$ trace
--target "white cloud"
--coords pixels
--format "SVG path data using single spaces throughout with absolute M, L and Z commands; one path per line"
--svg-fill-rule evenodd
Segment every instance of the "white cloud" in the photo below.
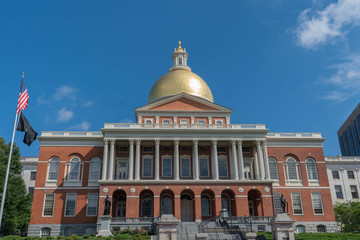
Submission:
M 302 12 L 298 18 L 299 24 L 296 30 L 297 41 L 300 46 L 310 49 L 334 40 L 345 37 L 346 33 L 343 28 L 347 25 L 360 25 L 360 0 L 340 0 L 336 3 L 329 4 L 323 11 L 316 11 L 314 13 L 311 9 L 307 9 Z
M 329 93 L 324 99 L 331 100 L 340 101 L 338 102 L 344 101 L 355 95 L 360 94 L 360 57 L 355 55 L 348 57 L 345 62 L 330 67 L 335 69 L 335 73 L 324 81 L 322 81 L 326 84 L 336 88 L 336 90 Z
M 57 117 L 57 121 L 60 122 L 66 122 L 70 120 L 73 116 L 74 114 L 71 110 L 67 110 L 66 107 L 64 107 L 58 111 Z
M 74 100 L 76 99 L 76 95 L 75 94 L 78 90 L 75 88 L 67 86 L 62 86 L 58 88 L 57 88 L 54 94 L 53 93 L 53 97 L 55 101 L 59 101 L 65 98 L 69 98 Z
M 37 101 L 39 105 L 46 104 L 50 103 L 50 100 L 45 98 L 44 96 L 39 96 L 37 99 Z
M 67 129 L 72 130 L 81 130 L 85 131 L 89 129 L 91 125 L 90 124 L 89 122 L 85 121 L 82 122 L 73 126 Z
M 87 100 L 82 100 L 82 102 L 81 106 L 84 107 L 89 107 L 93 105 L 93 101 Z

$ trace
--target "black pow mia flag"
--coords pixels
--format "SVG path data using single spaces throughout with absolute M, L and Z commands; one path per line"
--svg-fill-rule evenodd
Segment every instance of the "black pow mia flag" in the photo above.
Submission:
M 26 132 L 25 133 L 23 141 L 23 142 L 29 146 L 30 146 L 33 141 L 35 141 L 38 134 L 35 132 L 28 121 L 25 117 L 23 113 L 21 111 L 19 120 L 16 131 Z

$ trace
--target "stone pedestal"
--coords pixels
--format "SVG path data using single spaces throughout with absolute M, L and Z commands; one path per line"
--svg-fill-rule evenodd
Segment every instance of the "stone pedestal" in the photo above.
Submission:
M 112 217 L 109 215 L 102 215 L 100 218 L 100 230 L 98 232 L 97 236 L 110 236 L 112 235 L 110 226 Z
M 292 220 L 287 213 L 283 213 L 281 214 L 277 214 L 275 218 L 270 224 L 272 229 L 272 233 L 273 239 L 278 240 L 295 240 L 294 234 L 294 230 L 293 225 L 295 221 Z
M 246 240 L 256 240 L 257 234 L 255 233 L 250 232 L 246 233 Z
M 177 240 L 177 227 L 180 222 L 179 220 L 175 219 L 175 217 L 171 214 L 163 214 L 160 219 L 157 223 L 159 238 L 159 240 Z

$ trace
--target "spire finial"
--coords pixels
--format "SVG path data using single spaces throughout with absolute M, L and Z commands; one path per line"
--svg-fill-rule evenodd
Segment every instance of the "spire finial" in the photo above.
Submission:
M 179 41 L 178 44 L 179 45 L 177 49 L 178 52 L 182 52 L 183 50 L 181 47 L 181 41 Z

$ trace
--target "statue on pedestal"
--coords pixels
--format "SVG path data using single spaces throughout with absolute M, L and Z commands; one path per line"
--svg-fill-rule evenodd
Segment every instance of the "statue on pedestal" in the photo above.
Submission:
M 282 213 L 286 213 L 289 211 L 286 209 L 288 206 L 288 204 L 283 194 L 281 194 L 280 199 L 281 206 L 282 212 Z
M 109 197 L 108 195 L 104 201 L 104 206 L 105 204 L 104 211 L 104 215 L 110 215 L 111 200 L 110 202 Z

